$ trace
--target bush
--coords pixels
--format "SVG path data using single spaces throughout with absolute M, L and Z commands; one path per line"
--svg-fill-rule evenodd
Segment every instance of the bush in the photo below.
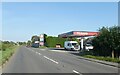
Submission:
M 66 41 L 66 39 L 65 38 L 53 37 L 46 37 L 46 46 L 49 47 L 55 47 L 57 45 L 55 44 L 60 44 L 62 48 L 63 46 L 64 48 L 64 41 Z
M 99 30 L 100 34 L 96 37 L 94 38 L 92 42 L 93 42 L 94 50 L 93 51 L 95 55 L 103 56 L 107 57 L 105 56 L 112 56 L 114 59 L 114 57 L 118 58 L 120 55 L 120 49 L 119 51 L 120 47 L 120 32 L 119 34 L 120 30 L 120 27 L 118 26 L 115 26 L 111 27 L 107 28 L 109 27 L 103 27 Z
M 4 52 L 7 48 L 11 48 L 15 45 L 10 44 L 6 44 L 2 43 L 2 47 L 1 47 Z

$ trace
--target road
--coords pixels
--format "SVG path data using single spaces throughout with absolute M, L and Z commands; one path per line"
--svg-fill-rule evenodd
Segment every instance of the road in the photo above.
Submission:
M 78 74 L 87 73 L 118 73 L 118 68 L 102 64 L 86 60 L 80 58 L 80 56 L 77 56 L 71 53 L 76 53 L 73 51 L 55 50 L 51 49 L 45 49 L 33 48 L 29 48 L 22 46 L 24 47 L 20 47 L 16 52 L 10 59 L 8 63 L 4 66 L 3 71 L 3 73 L 74 73 Z

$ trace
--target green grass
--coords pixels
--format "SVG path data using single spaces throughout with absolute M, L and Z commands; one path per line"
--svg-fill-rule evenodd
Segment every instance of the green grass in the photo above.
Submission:
M 38 48 L 43 48 L 43 49 L 48 47 L 44 46 L 41 46 Z
M 0 66 L 2 63 L 2 51 L 0 51 Z
M 106 57 L 98 56 L 87 55 L 83 55 L 83 57 L 96 59 L 106 61 L 118 63 L 120 63 L 120 60 L 118 58 L 114 58 L 114 59 L 110 57 Z
M 4 64 L 8 59 L 9 61 L 9 59 L 18 47 L 19 46 L 12 46 L 8 48 L 7 47 L 4 51 L 0 51 L 0 61 L 1 59 L 0 64 L 0 65 Z

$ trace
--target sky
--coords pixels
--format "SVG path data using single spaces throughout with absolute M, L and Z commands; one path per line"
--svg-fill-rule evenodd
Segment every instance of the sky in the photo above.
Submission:
M 30 40 L 33 35 L 38 35 L 38 36 L 43 33 L 47 34 L 49 36 L 58 36 L 59 34 L 71 31 L 98 31 L 98 29 L 104 26 L 106 26 L 110 27 L 116 25 L 118 25 L 118 3 L 116 2 L 3 2 L 2 5 L 2 40 L 17 41 L 25 41 Z

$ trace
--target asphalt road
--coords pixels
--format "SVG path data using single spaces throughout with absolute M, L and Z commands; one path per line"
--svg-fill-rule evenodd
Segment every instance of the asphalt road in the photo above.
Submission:
M 80 56 L 77 56 L 71 53 L 77 53 L 73 51 L 56 50 L 50 49 L 42 49 L 34 48 L 20 47 L 16 52 L 10 59 L 9 61 L 4 67 L 2 72 L 5 73 L 80 73 L 78 74 L 85 73 L 118 73 L 118 68 L 102 64 L 86 60 L 80 58 Z

